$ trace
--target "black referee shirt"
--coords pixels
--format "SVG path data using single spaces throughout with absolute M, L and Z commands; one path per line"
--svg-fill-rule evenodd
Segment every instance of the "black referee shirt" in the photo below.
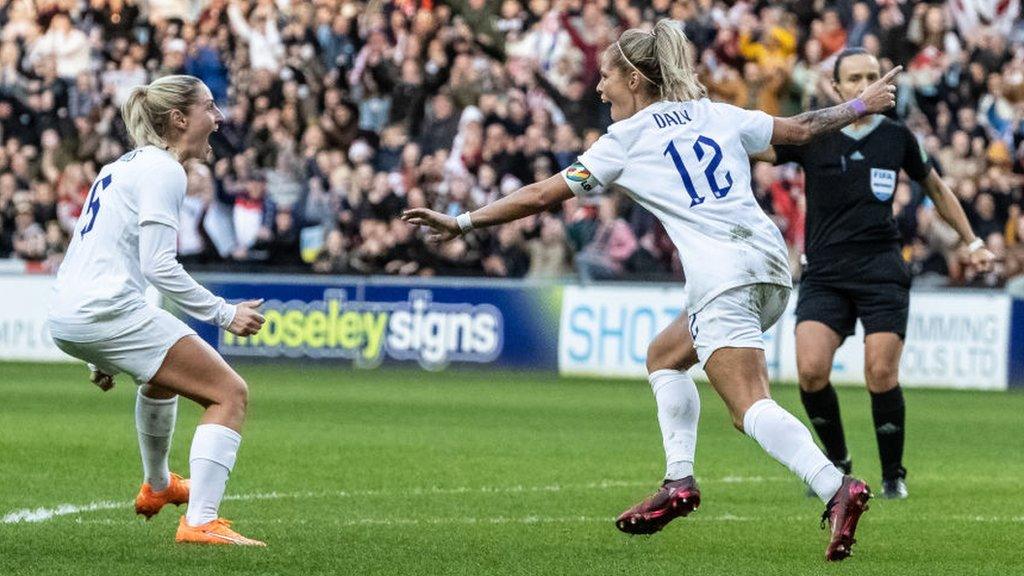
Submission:
M 896 247 L 900 237 L 892 212 L 892 203 L 900 168 L 916 181 L 923 181 L 931 170 L 927 158 L 907 126 L 876 114 L 865 127 L 855 130 L 850 127 L 821 136 L 803 146 L 776 146 L 776 164 L 795 162 L 802 165 L 805 175 L 806 212 L 805 251 L 808 261 L 834 261 L 845 256 L 887 251 Z

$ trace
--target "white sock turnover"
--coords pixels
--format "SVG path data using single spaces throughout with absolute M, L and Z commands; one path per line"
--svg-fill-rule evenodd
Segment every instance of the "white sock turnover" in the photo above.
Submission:
M 666 479 L 675 480 L 693 475 L 697 430 L 700 411 L 700 400 L 695 384 L 687 372 L 665 369 L 656 371 L 648 376 L 656 401 L 658 418 L 663 438 L 663 444 L 666 456 Z
M 827 458 L 814 442 L 808 429 L 797 419 L 770 399 L 761 399 L 753 404 L 744 415 L 743 424 L 745 433 L 756 440 L 768 454 L 787 467 L 809 485 L 822 501 L 827 503 L 838 490 L 842 483 L 843 475 Z
M 241 436 L 234 430 L 217 424 L 203 424 L 198 426 L 192 443 L 190 455 L 191 482 L 189 502 L 185 521 L 191 526 L 198 526 L 209 522 L 217 518 L 220 503 L 223 497 L 228 477 L 234 465 L 241 440 Z
M 144 475 L 144 482 L 150 484 L 152 490 L 158 492 L 167 488 L 170 480 L 170 473 L 168 465 L 168 457 L 176 419 L 178 396 L 168 399 L 155 399 L 144 396 L 139 388 L 135 409 L 135 419 Z

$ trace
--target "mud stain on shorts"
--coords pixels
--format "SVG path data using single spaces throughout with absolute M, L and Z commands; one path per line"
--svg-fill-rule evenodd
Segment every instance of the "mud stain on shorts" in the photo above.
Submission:
M 773 294 L 778 289 L 774 285 L 763 283 L 752 284 L 749 294 L 750 296 L 748 304 L 748 308 L 755 314 L 759 315 L 768 303 Z

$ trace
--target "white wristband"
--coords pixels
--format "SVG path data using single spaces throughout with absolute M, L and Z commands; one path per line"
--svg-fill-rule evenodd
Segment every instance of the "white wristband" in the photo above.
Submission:
M 985 246 L 985 242 L 981 238 L 977 238 L 968 245 L 969 252 L 973 252 Z
M 474 229 L 470 216 L 470 212 L 464 212 L 456 217 L 456 221 L 459 227 L 462 234 L 465 234 Z

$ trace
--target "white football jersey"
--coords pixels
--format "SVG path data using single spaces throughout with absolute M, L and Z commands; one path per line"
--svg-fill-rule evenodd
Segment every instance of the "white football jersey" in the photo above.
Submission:
M 111 338 L 142 322 L 151 314 L 144 296 L 147 283 L 140 265 L 139 232 L 141 223 L 154 222 L 178 229 L 179 211 L 186 192 L 187 180 L 184 168 L 170 153 L 153 145 L 131 151 L 102 168 L 91 188 L 75 229 L 67 252 L 57 275 L 49 320 L 51 335 L 65 340 L 84 342 Z
M 773 131 L 773 118 L 766 114 L 704 99 L 695 101 L 654 103 L 626 119 L 612 124 L 606 133 L 561 174 L 577 196 L 599 195 L 615 183 L 660 220 L 679 251 L 686 278 L 685 290 L 688 313 L 696 313 L 713 297 L 733 287 L 757 283 L 792 286 L 786 245 L 779 229 L 760 208 L 752 193 L 749 155 L 768 149 Z

